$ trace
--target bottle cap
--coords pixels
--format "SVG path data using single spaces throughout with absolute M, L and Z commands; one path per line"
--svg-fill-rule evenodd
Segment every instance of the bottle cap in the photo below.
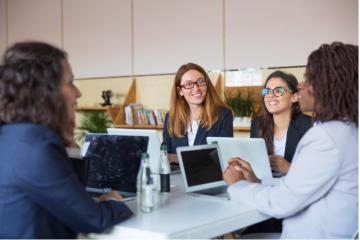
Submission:
M 141 159 L 149 158 L 149 154 L 146 152 L 145 152 L 141 154 Z
M 160 150 L 161 149 L 162 150 L 166 150 L 167 152 L 167 145 L 165 144 L 161 144 Z

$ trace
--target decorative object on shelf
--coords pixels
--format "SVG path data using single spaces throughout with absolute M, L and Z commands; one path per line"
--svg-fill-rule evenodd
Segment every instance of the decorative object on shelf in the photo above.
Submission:
M 103 91 L 102 92 L 102 98 L 104 99 L 104 103 L 101 103 L 102 106 L 111 106 L 112 104 L 110 100 L 113 95 L 113 92 L 110 90 L 105 90 Z
M 246 97 L 245 97 L 240 93 L 242 92 L 238 92 L 233 96 L 225 95 L 225 103 L 233 109 L 235 116 L 234 121 L 233 123 L 234 127 L 243 127 L 250 126 L 251 122 L 251 117 L 253 113 L 254 109 L 254 100 L 252 94 L 248 91 Z
M 87 111 L 82 113 L 81 119 L 76 132 L 76 139 L 78 143 L 82 143 L 84 137 L 86 133 L 105 133 L 107 132 L 107 128 L 111 127 L 112 122 L 107 112 L 103 111 Z

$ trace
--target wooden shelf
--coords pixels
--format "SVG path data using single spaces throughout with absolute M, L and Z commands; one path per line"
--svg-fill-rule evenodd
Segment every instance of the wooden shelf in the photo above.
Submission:
M 115 128 L 125 128 L 142 129 L 155 129 L 159 130 L 163 129 L 163 125 L 130 125 L 120 124 L 116 124 L 112 126 Z
M 234 127 L 234 132 L 250 132 L 250 127 Z
M 76 111 L 105 111 L 109 108 L 108 107 L 98 106 L 80 106 L 82 107 L 78 107 L 77 106 Z

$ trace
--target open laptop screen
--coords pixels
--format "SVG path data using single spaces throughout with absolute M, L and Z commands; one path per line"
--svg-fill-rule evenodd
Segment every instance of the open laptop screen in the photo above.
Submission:
M 141 159 L 141 153 L 146 152 L 148 141 L 148 137 L 140 136 L 122 136 L 110 135 L 90 134 L 85 137 L 85 142 L 90 142 L 90 144 L 85 155 L 85 159 L 88 163 L 87 180 L 86 187 L 92 189 L 109 189 L 127 192 L 136 192 L 136 181 Z
M 221 181 L 223 180 L 222 174 L 222 170 L 219 159 L 217 149 L 216 147 L 212 148 L 204 149 L 200 149 L 185 151 L 181 151 L 181 156 L 185 172 L 186 179 L 189 187 L 204 184 Z

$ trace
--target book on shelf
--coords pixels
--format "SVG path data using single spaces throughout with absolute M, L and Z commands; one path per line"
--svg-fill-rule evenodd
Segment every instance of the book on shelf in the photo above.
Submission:
M 124 108 L 125 114 L 125 124 L 128 125 L 148 125 L 152 126 L 163 125 L 164 123 L 165 116 L 168 110 L 158 109 L 153 110 L 149 109 L 144 109 L 142 105 L 143 104 L 133 103 L 128 105 Z

